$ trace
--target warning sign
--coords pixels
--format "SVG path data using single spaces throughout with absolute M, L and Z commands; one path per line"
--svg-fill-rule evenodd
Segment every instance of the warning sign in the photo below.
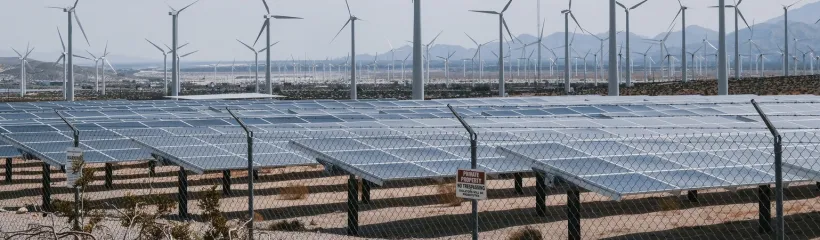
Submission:
M 459 169 L 457 174 L 456 191 L 456 196 L 461 198 L 477 200 L 483 200 L 487 199 L 486 188 L 486 175 L 484 171 L 475 169 Z
M 73 147 L 69 147 L 66 151 L 67 159 L 65 166 L 66 166 L 66 173 L 67 183 L 68 187 L 75 187 L 78 179 L 82 178 L 82 170 L 84 166 L 83 151 L 82 149 Z

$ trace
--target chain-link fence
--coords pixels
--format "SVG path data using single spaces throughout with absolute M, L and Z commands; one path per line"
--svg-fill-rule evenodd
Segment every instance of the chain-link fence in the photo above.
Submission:
M 6 159 L 5 182 L 0 187 L 0 230 L 6 239 L 24 239 L 31 236 L 46 238 L 74 235 L 92 239 L 245 239 L 252 223 L 256 239 L 302 239 L 409 238 L 470 239 L 474 221 L 470 201 L 457 197 L 457 169 L 470 169 L 475 151 L 475 167 L 486 173 L 486 200 L 477 201 L 478 236 L 482 239 L 567 239 L 651 239 L 714 238 L 718 239 L 771 238 L 776 232 L 775 144 L 778 138 L 766 129 L 713 129 L 657 128 L 637 133 L 634 128 L 571 128 L 486 126 L 475 129 L 475 146 L 464 126 L 458 124 L 435 127 L 374 126 L 365 123 L 358 127 L 316 126 L 311 130 L 286 126 L 248 127 L 252 134 L 239 127 L 129 129 L 77 132 L 85 164 L 78 179 L 80 206 L 75 205 L 75 189 L 67 186 L 67 176 L 78 172 L 66 158 L 65 149 L 74 145 L 72 131 L 13 138 L 28 155 Z M 818 184 L 802 175 L 783 170 L 785 238 L 804 239 L 820 237 Z M 803 161 L 810 169 L 820 155 L 820 138 L 809 129 L 782 133 L 783 162 Z M 248 152 L 254 158 L 249 171 Z M 466 122 L 481 122 L 477 117 Z

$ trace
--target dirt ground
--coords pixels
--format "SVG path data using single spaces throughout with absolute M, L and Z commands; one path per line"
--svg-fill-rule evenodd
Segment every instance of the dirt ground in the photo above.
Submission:
M 370 204 L 359 204 L 360 237 L 348 237 L 345 233 L 347 222 L 347 176 L 326 176 L 319 165 L 262 170 L 255 186 L 255 209 L 265 220 L 254 223 L 260 230 L 283 220 L 297 220 L 305 224 L 306 231 L 296 232 L 260 231 L 260 239 L 357 239 L 361 238 L 404 239 L 416 238 L 433 239 L 470 239 L 470 202 L 453 207 L 440 195 L 439 188 L 442 184 L 434 180 L 422 180 L 390 182 L 383 186 L 372 188 Z M 630 196 L 618 202 L 592 192 L 582 192 L 581 225 L 583 239 L 658 239 L 704 238 L 709 239 L 769 239 L 771 235 L 758 233 L 758 219 L 757 188 L 700 190 L 697 202 L 688 201 L 685 194 L 658 194 Z M 528 226 L 540 231 L 546 239 L 567 239 L 566 186 L 560 185 L 548 189 L 547 216 L 540 217 L 535 214 L 535 179 L 525 174 L 523 194 L 515 193 L 512 178 L 503 177 L 489 180 L 489 200 L 479 202 L 479 220 L 482 239 L 504 239 L 514 232 Z M 99 203 L 119 204 L 125 194 L 146 195 L 166 195 L 176 200 L 177 186 L 177 166 L 157 166 L 157 176 L 149 179 L 146 163 L 115 165 L 113 189 L 107 190 L 103 185 L 102 165 L 91 165 L 97 168 L 96 180 L 84 195 Z M 14 160 L 13 184 L 0 184 L 0 206 L 5 212 L 0 212 L 0 231 L 22 230 L 30 223 L 48 224 L 50 220 L 37 213 L 15 214 L 16 210 L 21 207 L 41 205 L 41 166 L 39 162 Z M 790 184 L 785 193 L 787 239 L 820 239 L 820 192 L 814 182 Z M 232 192 L 223 196 L 220 209 L 231 219 L 238 219 L 246 215 L 247 203 L 247 173 L 235 170 L 232 174 Z M 192 215 L 192 221 L 200 220 L 201 211 L 197 203 L 206 189 L 217 184 L 221 192 L 222 173 L 210 173 L 199 175 L 188 173 L 189 211 Z M 73 200 L 72 192 L 65 187 L 64 175 L 54 168 L 51 176 L 54 199 Z M 308 191 L 303 199 L 287 200 L 278 194 L 283 189 L 293 189 L 295 185 Z M 122 235 L 125 231 L 114 219 L 106 219 L 103 224 Z M 208 226 L 196 222 L 192 227 L 197 231 L 204 231 Z M 61 226 L 67 226 L 63 217 L 54 221 Z M 179 221 L 178 216 L 168 216 L 169 221 Z

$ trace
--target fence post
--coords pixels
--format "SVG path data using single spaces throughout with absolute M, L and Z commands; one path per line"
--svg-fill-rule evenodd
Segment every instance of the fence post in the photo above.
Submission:
M 230 114 L 237 122 L 243 129 L 246 133 L 247 143 L 247 155 L 248 187 L 248 209 L 249 219 L 247 223 L 248 233 L 248 240 L 254 240 L 253 232 L 254 224 L 253 225 L 254 217 L 254 174 L 255 172 L 253 168 L 253 133 L 240 118 L 235 115 L 230 109 L 226 107 L 226 109 Z
M 783 216 L 783 190 L 782 159 L 782 137 L 776 128 L 768 118 L 767 116 L 759 106 L 756 101 L 752 99 L 751 102 L 754 107 L 774 137 L 774 153 L 775 157 L 774 161 L 775 175 L 775 194 L 776 210 L 775 239 L 782 240 L 786 237 L 784 236 L 785 226 Z
M 470 138 L 471 167 L 471 169 L 477 169 L 477 134 L 472 128 L 455 110 L 450 104 L 446 105 L 457 119 L 463 126 L 469 134 Z M 479 227 L 478 218 L 478 200 L 471 200 L 472 214 L 471 218 L 472 222 L 472 239 L 477 240 L 478 238 Z
M 80 194 L 80 190 L 78 186 L 74 186 L 74 209 L 76 217 L 75 217 L 73 222 L 73 226 L 75 230 L 80 230 L 80 224 L 81 226 L 80 219 L 81 219 L 80 214 L 80 200 L 81 202 Z M 55 110 L 55 112 L 68 126 L 72 130 L 73 134 L 73 147 L 78 148 L 79 146 L 79 130 L 72 124 L 59 112 Z M 109 175 L 108 168 L 108 163 L 106 163 L 106 186 L 110 186 L 108 184 Z

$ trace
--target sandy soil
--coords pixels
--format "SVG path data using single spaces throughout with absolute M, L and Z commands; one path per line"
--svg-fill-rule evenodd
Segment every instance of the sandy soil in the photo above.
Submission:
M 655 194 L 628 197 L 618 202 L 591 192 L 582 192 L 582 235 L 584 239 L 616 238 L 620 239 L 651 238 L 764 239 L 770 235 L 756 233 L 758 210 L 756 188 L 732 190 L 719 189 L 699 191 L 699 202 L 689 202 L 685 195 Z M 308 166 L 263 170 L 256 184 L 255 207 L 265 220 L 255 224 L 261 228 L 282 220 L 298 220 L 306 225 L 308 232 L 264 232 L 260 239 L 349 239 L 345 234 L 347 215 L 346 176 L 325 176 L 319 166 Z M 443 239 L 469 239 L 470 203 L 466 202 L 454 208 L 442 202 L 436 181 L 417 181 L 390 182 L 385 186 L 372 188 L 370 204 L 359 204 L 360 237 L 368 238 L 403 239 L 410 238 Z M 543 232 L 546 239 L 565 239 L 567 235 L 566 206 L 566 186 L 559 185 L 548 190 L 548 211 L 545 217 L 536 216 L 534 209 L 535 179 L 528 175 L 524 180 L 524 194 L 516 194 L 511 178 L 489 180 L 489 200 L 479 202 L 479 219 L 482 239 L 495 239 L 504 238 L 527 225 Z M 175 199 L 177 191 L 176 166 L 157 167 L 157 177 L 148 178 L 146 163 L 117 165 L 114 174 L 114 189 L 108 190 L 103 187 L 102 165 L 97 166 L 96 181 L 84 194 L 93 201 L 116 204 L 127 194 L 164 194 Z M 0 229 L 6 231 L 23 229 L 30 223 L 47 223 L 48 219 L 36 213 L 18 214 L 12 213 L 19 207 L 40 205 L 41 169 L 38 163 L 15 160 L 14 183 L 0 185 L 0 206 L 9 212 L 0 213 Z M 820 193 L 814 183 L 791 184 L 786 193 L 786 218 L 789 238 L 801 239 L 820 238 Z M 231 220 L 246 216 L 247 173 L 235 170 L 231 194 L 224 195 L 221 208 Z M 196 204 L 204 190 L 214 185 L 221 185 L 222 173 L 210 173 L 199 175 L 189 174 L 189 210 L 196 221 L 201 211 Z M 64 186 L 64 174 L 52 169 L 54 199 L 72 199 L 73 195 Z M 278 195 L 279 190 L 295 185 L 306 186 L 309 192 L 304 199 L 286 200 Z M 103 223 L 115 232 L 125 232 L 116 221 L 109 220 Z M 199 231 L 207 228 L 204 224 L 198 223 L 192 227 Z M 65 219 L 57 219 L 58 224 L 65 224 Z

